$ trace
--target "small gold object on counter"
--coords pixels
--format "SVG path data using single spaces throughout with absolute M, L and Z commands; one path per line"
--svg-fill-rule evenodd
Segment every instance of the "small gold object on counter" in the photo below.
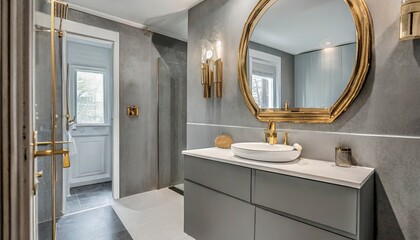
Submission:
M 227 149 L 231 148 L 232 142 L 233 144 L 233 140 L 230 136 L 226 135 L 220 135 L 215 138 L 215 146 L 219 148 Z

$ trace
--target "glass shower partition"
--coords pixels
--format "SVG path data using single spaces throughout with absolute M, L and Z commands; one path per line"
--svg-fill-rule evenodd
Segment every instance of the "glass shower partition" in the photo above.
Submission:
M 173 71 L 180 70 L 171 68 L 172 66 L 176 66 L 177 63 L 172 62 L 168 64 L 163 58 L 158 58 L 158 75 L 157 79 L 158 91 L 158 138 L 158 162 L 159 188 L 182 184 L 183 180 L 183 157 L 181 153 L 186 147 L 186 79 L 177 78 Z

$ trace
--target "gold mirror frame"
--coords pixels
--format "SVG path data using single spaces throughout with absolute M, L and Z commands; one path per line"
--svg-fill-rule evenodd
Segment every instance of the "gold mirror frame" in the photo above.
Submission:
M 348 85 L 340 97 L 331 108 L 302 108 L 285 111 L 282 109 L 262 109 L 256 104 L 249 87 L 247 79 L 247 63 L 248 45 L 253 32 L 259 21 L 265 13 L 277 0 L 260 0 L 250 15 L 244 27 L 240 43 L 239 52 L 239 81 L 240 89 L 247 106 L 251 112 L 258 120 L 266 122 L 270 121 L 302 123 L 331 123 L 343 113 L 357 97 L 364 84 L 370 66 L 372 51 L 372 23 L 370 13 L 364 0 L 344 0 L 352 14 L 356 29 L 356 63 Z

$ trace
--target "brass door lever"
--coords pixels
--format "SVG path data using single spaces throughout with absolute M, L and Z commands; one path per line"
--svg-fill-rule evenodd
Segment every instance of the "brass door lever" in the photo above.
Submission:
M 38 151 L 37 146 L 42 145 L 51 145 L 54 143 L 50 141 L 44 142 L 37 142 L 37 132 L 35 131 L 34 130 L 32 138 L 33 142 L 31 145 L 32 145 L 33 158 L 44 156 L 63 155 L 64 159 L 63 160 L 63 168 L 67 168 L 70 167 L 69 149 L 51 150 L 52 149 L 43 150 L 39 150 Z M 55 145 L 60 144 L 65 144 L 72 143 L 69 141 L 57 141 L 56 143 L 55 141 Z

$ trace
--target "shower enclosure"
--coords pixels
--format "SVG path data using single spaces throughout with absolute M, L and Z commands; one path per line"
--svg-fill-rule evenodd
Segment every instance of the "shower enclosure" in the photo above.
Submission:
M 158 94 L 157 92 L 158 104 L 158 165 L 159 176 L 158 187 L 160 188 L 177 185 L 183 183 L 183 157 L 181 153 L 186 147 L 186 78 L 183 80 L 182 64 L 168 59 L 169 64 L 162 58 L 158 58 L 158 71 L 157 84 Z
M 157 34 L 152 35 L 150 47 L 153 53 L 149 56 L 152 72 L 151 79 L 141 79 L 141 81 L 154 81 L 155 94 L 151 94 L 151 102 L 157 102 L 156 116 L 157 128 L 153 133 L 158 136 L 155 144 L 158 146 L 157 157 L 151 164 L 157 164 L 157 173 L 155 169 L 152 177 L 154 183 L 151 190 L 157 188 L 162 188 L 182 183 L 183 179 L 183 159 L 181 152 L 186 146 L 186 43 Z M 56 152 L 69 148 L 67 144 L 56 144 L 65 138 L 66 113 L 65 115 L 66 98 L 65 94 L 67 90 L 65 82 L 66 76 L 65 67 L 63 67 L 63 41 L 57 34 L 52 35 L 47 29 L 38 27 L 38 31 L 34 31 L 34 53 L 35 71 L 33 93 L 33 117 L 34 129 L 38 132 L 37 140 L 49 143 L 37 145 L 37 151 L 51 150 L 52 140 L 55 135 Z M 35 207 L 36 211 L 35 228 L 39 228 L 36 232 L 48 235 L 39 235 L 39 239 L 54 239 L 55 231 L 55 219 L 62 216 L 64 196 L 63 183 L 63 152 L 55 156 L 39 156 L 34 160 L 39 175 Z M 49 14 L 51 9 L 49 3 L 40 0 L 45 7 L 37 10 Z M 120 136 L 120 144 L 127 144 L 125 137 Z M 120 120 L 127 117 L 122 110 L 119 114 Z M 125 84 L 124 79 L 120 79 L 119 85 Z M 55 106 L 52 112 L 52 102 Z M 118 29 L 111 29 L 118 33 Z M 71 11 L 69 17 L 71 21 Z M 177 50 L 175 46 L 180 46 Z M 144 126 L 135 126 L 139 128 Z

